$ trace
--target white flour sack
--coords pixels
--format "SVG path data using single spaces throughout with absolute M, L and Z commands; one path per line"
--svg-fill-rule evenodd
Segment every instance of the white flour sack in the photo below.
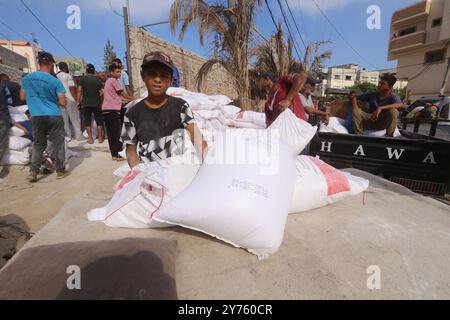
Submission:
M 290 213 L 298 213 L 322 207 L 336 202 L 350 196 L 354 196 L 366 190 L 369 185 L 369 181 L 365 179 L 340 171 L 320 160 L 309 156 L 298 156 L 295 161 L 296 171 L 296 180 Z
M 20 151 L 29 146 L 32 144 L 32 141 L 26 138 L 15 136 L 9 136 L 9 149 L 12 150 Z
M 190 185 L 162 208 L 154 217 L 156 221 L 178 225 L 205 233 L 238 247 L 245 248 L 262 259 L 278 250 L 282 242 L 287 217 L 292 197 L 295 179 L 294 159 L 288 147 L 277 138 L 271 138 L 271 134 L 265 130 L 250 130 L 234 129 L 214 132 L 214 143 L 210 148 L 204 163 Z
M 271 124 L 268 130 L 277 130 L 282 140 L 289 144 L 291 148 L 294 155 L 298 155 L 303 151 L 313 138 L 317 131 L 317 127 L 313 127 L 308 123 L 298 118 L 294 115 L 290 109 L 287 109 L 279 115 L 275 121 Z
M 93 221 L 102 221 L 107 225 L 111 227 L 134 228 L 152 228 L 171 227 L 169 225 L 153 221 L 152 216 L 165 204 L 173 197 L 184 189 L 193 179 L 199 168 L 199 164 L 180 164 L 177 160 L 177 156 L 163 161 L 149 163 L 143 171 L 137 170 L 131 173 L 124 179 L 110 202 L 104 208 L 94 209 L 88 212 L 88 220 Z

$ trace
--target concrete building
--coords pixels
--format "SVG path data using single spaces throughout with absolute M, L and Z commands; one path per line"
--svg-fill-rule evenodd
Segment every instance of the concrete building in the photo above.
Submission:
M 397 60 L 397 78 L 408 80 L 409 99 L 413 100 L 423 96 L 438 95 L 444 83 L 450 55 L 450 0 L 426 0 L 395 12 L 392 16 L 388 56 L 388 60 Z M 450 95 L 450 80 L 445 87 L 445 95 Z
M 378 71 L 368 71 L 364 69 L 365 70 L 360 70 L 358 71 L 356 80 L 355 84 L 366 82 L 376 85 L 378 85 L 380 74 L 380 72 Z
M 37 53 L 43 50 L 32 43 L 24 41 L 8 40 L 0 40 L 0 46 L 8 49 L 26 58 L 29 66 L 29 70 L 23 70 L 29 72 L 34 72 L 38 70 L 38 67 L 36 59 Z
M 27 58 L 4 47 L 0 46 L 0 64 L 1 64 L 24 71 L 25 72 L 30 69 L 29 68 L 28 62 Z
M 356 83 L 359 67 L 357 64 L 345 64 L 347 65 L 342 65 L 328 68 L 328 75 L 326 88 L 344 89 L 352 86 Z

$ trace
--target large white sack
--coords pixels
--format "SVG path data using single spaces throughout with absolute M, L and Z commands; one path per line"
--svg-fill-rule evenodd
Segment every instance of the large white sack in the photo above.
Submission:
M 194 117 L 199 117 L 203 119 L 209 120 L 210 119 L 217 118 L 220 116 L 221 112 L 220 110 L 195 110 L 194 112 L 193 110 Z
M 298 155 L 303 151 L 313 138 L 317 131 L 317 127 L 314 127 L 308 123 L 296 117 L 290 109 L 286 109 L 285 111 L 281 113 L 268 129 L 269 131 L 274 130 L 279 132 L 281 139 L 290 145 L 294 155 Z
M 234 119 L 239 112 L 241 112 L 241 108 L 231 105 L 225 105 L 227 106 L 222 106 L 220 109 L 222 112 L 227 118 Z
M 230 124 L 231 127 L 241 128 L 254 129 L 265 129 L 265 125 L 263 126 L 261 126 L 257 124 L 251 122 L 247 122 L 239 121 L 232 120 Z
M 28 139 L 23 137 L 13 136 L 9 136 L 9 149 L 13 150 L 20 151 L 29 146 L 32 144 L 32 141 Z
M 12 126 L 10 130 L 9 135 L 12 136 L 22 137 L 26 135 L 26 133 L 21 129 L 15 126 Z
M 323 123 L 321 123 L 320 127 L 319 132 L 331 133 L 348 134 L 349 134 L 348 129 L 343 125 L 345 121 L 344 119 L 341 119 L 337 117 L 331 117 L 330 116 L 328 126 Z
M 261 259 L 276 252 L 282 243 L 287 216 L 292 198 L 295 176 L 294 159 L 288 147 L 276 137 L 272 138 L 266 130 L 235 130 L 225 130 L 225 136 L 221 136 L 222 132 L 215 132 L 214 143 L 209 149 L 204 163 L 190 185 L 161 209 L 153 218 L 158 221 L 178 225 L 205 233 L 238 247 L 246 248 L 250 252 L 256 254 Z
M 152 218 L 163 205 L 189 185 L 199 168 L 199 164 L 180 164 L 175 157 L 147 164 L 142 172 L 135 174 L 134 172 L 128 177 L 128 181 L 123 180 L 123 184 L 120 189 L 116 192 L 111 201 L 103 208 L 94 209 L 88 212 L 88 220 L 93 221 L 101 221 L 110 227 L 131 228 L 156 228 L 171 227 L 171 225 L 154 221 Z
M 21 113 L 10 113 L 10 116 L 13 123 L 22 122 L 29 120 L 27 116 L 25 114 Z
M 20 106 L 16 106 L 16 107 L 9 106 L 9 111 L 11 115 L 11 113 L 20 114 L 25 114 L 25 113 L 28 109 L 28 105 L 24 105 Z
M 266 128 L 266 118 L 265 113 L 252 111 L 243 111 L 239 113 L 238 113 L 233 121 L 238 122 L 249 122 L 254 124 L 261 128 Z
M 364 130 L 364 136 L 375 137 L 384 137 L 386 134 L 386 129 L 382 130 Z M 402 136 L 398 128 L 395 129 L 393 136 L 394 138 Z
M 290 213 L 297 213 L 307 211 L 334 203 L 350 196 L 354 196 L 366 190 L 369 185 L 369 181 L 367 180 L 336 169 L 317 158 L 306 156 L 298 156 L 295 161 L 296 171 L 296 180 Z
M 25 165 L 29 164 L 30 160 L 29 153 L 29 148 L 26 148 L 21 151 L 11 150 L 8 149 L 3 156 L 1 160 L 1 165 Z
M 217 107 L 225 106 L 232 102 L 232 100 L 226 96 L 222 95 L 212 95 L 207 97 L 209 102 Z

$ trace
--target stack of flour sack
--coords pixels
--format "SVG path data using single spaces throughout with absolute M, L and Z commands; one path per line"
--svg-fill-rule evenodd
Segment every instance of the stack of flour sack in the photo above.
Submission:
M 90 210 L 87 217 L 91 221 L 100 221 L 111 227 L 132 228 L 163 228 L 179 226 L 204 233 L 228 243 L 245 249 L 263 259 L 276 252 L 281 246 L 288 215 L 311 210 L 331 204 L 349 196 L 354 196 L 368 189 L 368 181 L 338 170 L 315 158 L 299 155 L 306 147 L 318 129 L 299 119 L 289 110 L 284 111 L 269 128 L 248 128 L 237 127 L 242 121 L 256 126 L 259 120 L 254 118 L 247 122 L 237 119 L 240 111 L 229 106 L 230 100 L 223 96 L 209 96 L 190 93 L 182 89 L 171 89 L 171 94 L 177 95 L 188 101 L 195 112 L 203 117 L 200 121 L 217 127 L 211 131 L 207 154 L 202 164 L 189 138 L 185 138 L 186 146 L 183 154 L 164 160 L 143 164 L 131 170 L 126 164 L 114 173 L 122 178 L 114 188 L 115 194 L 105 207 Z M 229 122 L 230 124 L 222 126 L 217 123 Z
M 16 126 L 12 126 L 10 130 L 9 137 L 9 147 L 1 160 L 1 165 L 27 165 L 30 161 L 30 157 L 29 148 L 32 143 L 30 139 L 23 137 L 27 135 L 23 130 Z M 29 107 L 25 105 L 24 106 L 14 107 L 9 107 L 11 119 L 13 123 L 19 123 L 29 120 L 25 114 Z

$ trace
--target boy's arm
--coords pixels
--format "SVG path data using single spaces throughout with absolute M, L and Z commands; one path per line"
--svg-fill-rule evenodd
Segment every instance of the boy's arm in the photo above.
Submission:
M 307 79 L 307 76 L 305 72 L 303 72 L 298 74 L 294 74 L 292 80 L 291 88 L 286 96 L 283 100 L 279 102 L 279 105 L 280 109 L 284 110 L 290 107 L 293 100 L 295 96 L 297 96 L 299 92 L 303 87 Z
M 124 99 L 129 100 L 131 101 L 136 99 L 137 98 L 133 96 L 128 94 L 127 92 L 122 91 L 120 94 Z
M 20 94 L 20 99 L 22 102 L 26 102 L 26 94 L 24 89 L 22 88 L 21 87 Z
M 137 145 L 131 144 L 126 144 L 126 154 L 128 163 L 131 169 L 136 166 L 139 165 L 140 161 L 139 157 L 137 153 Z
M 78 85 L 77 96 L 76 100 L 77 102 L 77 106 L 81 104 L 83 93 L 83 87 L 80 85 Z
M 12 125 L 22 130 L 23 132 L 24 130 L 25 136 L 29 135 L 29 131 L 21 124 L 16 122 L 17 123 L 15 123 Z

